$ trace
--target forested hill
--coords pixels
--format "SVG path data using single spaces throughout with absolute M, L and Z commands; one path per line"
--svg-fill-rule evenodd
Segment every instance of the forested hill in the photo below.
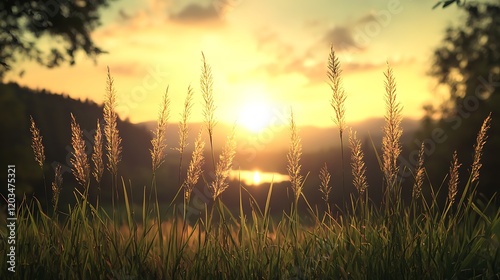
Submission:
M 84 132 L 84 137 L 87 147 L 87 154 L 90 156 L 97 119 L 101 120 L 101 128 L 103 124 L 102 117 L 103 110 L 102 106 L 88 100 L 83 101 L 71 99 L 66 95 L 55 94 L 42 90 L 35 90 L 23 87 L 13 83 L 0 84 L 0 126 L 2 135 L 0 148 L 1 152 L 1 166 L 5 167 L 9 164 L 16 164 L 17 191 L 20 196 L 23 192 L 34 193 L 42 201 L 45 194 L 41 170 L 34 160 L 31 145 L 30 122 L 30 114 L 40 130 L 45 148 L 46 161 L 44 168 L 45 179 L 48 189 L 53 179 L 53 166 L 58 162 L 62 165 L 64 185 L 63 193 L 72 196 L 71 186 L 75 186 L 73 177 L 70 170 L 71 137 L 70 122 L 70 112 L 74 115 Z M 147 182 L 145 169 L 150 167 L 149 155 L 150 135 L 146 129 L 132 124 L 126 121 L 118 121 L 118 128 L 123 141 L 123 158 L 119 167 L 126 180 L 134 176 L 134 183 L 143 185 Z M 0 191 L 5 195 L 5 188 Z M 107 196 L 104 189 L 102 195 Z

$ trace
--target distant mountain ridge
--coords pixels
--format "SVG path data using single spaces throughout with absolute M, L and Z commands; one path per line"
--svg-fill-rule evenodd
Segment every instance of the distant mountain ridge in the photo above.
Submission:
M 253 133 L 248 131 L 244 128 L 237 128 L 236 138 L 239 147 L 244 149 L 247 146 L 253 146 L 262 147 L 261 150 L 278 151 L 287 150 L 289 141 L 289 127 L 267 128 L 258 133 Z M 299 127 L 299 133 L 302 139 L 303 149 L 304 152 L 315 152 L 340 146 L 338 128 L 334 127 L 329 127 L 325 128 L 312 126 Z M 381 142 L 383 135 L 383 129 L 385 122 L 384 118 L 372 118 L 367 120 L 352 123 L 347 125 L 354 129 L 360 139 L 367 140 L 372 139 L 377 146 Z M 232 125 L 227 125 L 223 123 L 218 123 L 214 130 L 214 147 L 219 148 L 226 142 L 226 137 L 232 129 Z M 420 124 L 419 120 L 411 119 L 404 119 L 402 122 L 403 134 L 402 141 L 412 139 Z M 178 123 L 169 123 L 166 136 L 167 145 L 171 147 L 176 147 L 178 140 Z M 199 130 L 203 127 L 203 123 L 189 123 L 190 132 L 189 137 L 189 143 L 193 143 L 195 137 Z M 157 121 L 149 121 L 136 124 L 151 132 L 156 128 Z M 346 131 L 344 135 L 346 142 L 348 135 Z M 188 146 L 188 150 L 193 147 Z

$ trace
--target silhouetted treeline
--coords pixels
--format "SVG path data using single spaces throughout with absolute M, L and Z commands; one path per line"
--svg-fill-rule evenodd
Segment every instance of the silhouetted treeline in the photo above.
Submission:
M 62 204 L 72 201 L 73 195 L 73 190 L 77 185 L 72 175 L 70 160 L 72 150 L 71 145 L 70 113 L 73 113 L 83 132 L 89 158 L 92 151 L 93 141 L 97 120 L 101 120 L 101 127 L 105 126 L 102 119 L 102 106 L 90 101 L 81 101 L 72 99 L 65 95 L 54 94 L 43 90 L 34 90 L 22 87 L 16 84 L 0 84 L 0 121 L 2 134 L 1 141 L 2 166 L 9 164 L 15 164 L 17 169 L 16 176 L 17 193 L 20 198 L 25 194 L 36 196 L 42 204 L 46 204 L 44 185 L 42 172 L 35 162 L 31 145 L 30 123 L 29 116 L 33 117 L 42 135 L 46 159 L 43 172 L 48 193 L 47 199 L 50 205 L 51 193 L 50 186 L 53 179 L 54 167 L 58 163 L 62 165 L 63 177 L 63 187 L 60 200 Z M 151 178 L 149 154 L 150 140 L 150 133 L 145 129 L 125 121 L 118 120 L 118 128 L 122 138 L 123 152 L 122 161 L 119 165 L 120 171 L 128 187 L 131 179 L 133 186 L 138 187 L 142 190 L 143 185 L 149 185 Z M 104 202 L 110 195 L 110 191 L 107 186 L 110 180 L 109 175 L 105 171 L 102 184 L 102 195 Z M 92 198 L 97 192 L 96 182 L 92 179 L 89 192 Z M 5 195 L 6 189 L 2 188 L 1 193 Z

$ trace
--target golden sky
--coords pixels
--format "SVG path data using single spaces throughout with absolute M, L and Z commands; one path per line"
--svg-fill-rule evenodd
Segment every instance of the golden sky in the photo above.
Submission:
M 327 83 L 326 66 L 330 44 L 336 49 L 344 71 L 343 84 L 348 96 L 346 102 L 348 122 L 384 116 L 384 72 L 387 60 L 394 69 L 399 99 L 402 103 L 404 116 L 415 118 L 422 116 L 422 103 L 437 99 L 431 95 L 436 82 L 425 74 L 430 68 L 432 50 L 439 44 L 448 25 L 461 19 L 456 7 L 432 9 L 437 0 L 357 0 L 351 1 L 329 0 L 300 1 L 280 0 L 208 0 L 203 1 L 155 0 L 146 1 L 130 0 L 117 0 L 103 12 L 103 24 L 92 35 L 97 45 L 110 53 L 99 56 L 96 64 L 82 54 L 78 54 L 76 65 L 47 69 L 32 63 L 18 64 L 4 81 L 14 81 L 33 88 L 45 88 L 58 93 L 66 93 L 75 98 L 90 99 L 102 104 L 105 88 L 106 66 L 110 67 L 118 95 L 118 111 L 121 117 L 137 122 L 156 119 L 160 98 L 169 84 L 172 103 L 171 121 L 178 121 L 188 85 L 192 85 L 197 93 L 192 121 L 201 121 L 201 95 L 199 88 L 202 50 L 212 68 L 214 79 L 214 96 L 217 107 L 216 117 L 222 122 L 233 123 L 257 116 L 269 120 L 275 112 L 282 112 L 293 108 L 298 125 L 332 126 L 332 110 L 329 104 L 331 92 Z M 27 70 L 21 78 L 16 73 L 22 69 Z

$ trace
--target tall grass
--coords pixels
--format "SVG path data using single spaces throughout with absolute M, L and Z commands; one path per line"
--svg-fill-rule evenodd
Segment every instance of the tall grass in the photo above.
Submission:
M 114 86 L 114 81 L 110 73 L 109 67 L 107 68 L 106 91 L 104 105 L 103 116 L 105 124 L 104 129 L 104 134 L 106 141 L 106 149 L 108 162 L 107 166 L 108 170 L 111 174 L 111 184 L 112 212 L 113 222 L 116 222 L 116 213 L 115 200 L 118 199 L 118 165 L 121 160 L 121 155 L 122 151 L 121 144 L 121 138 L 117 126 L 117 114 L 115 110 L 116 104 L 116 94 Z M 114 232 L 114 238 L 117 239 L 117 234 Z
M 345 196 L 346 192 L 345 187 L 344 155 L 343 134 L 346 127 L 345 118 L 345 106 L 346 94 L 342 86 L 342 80 L 341 78 L 342 70 L 340 66 L 340 62 L 334 51 L 333 46 L 331 46 L 330 53 L 328 60 L 328 68 L 327 75 L 329 79 L 330 83 L 330 87 L 332 91 L 332 96 L 330 102 L 331 106 L 334 111 L 334 115 L 333 119 L 334 123 L 338 126 L 341 151 L 341 162 L 342 184 L 342 204 L 345 204 Z
M 72 172 L 74 176 L 80 185 L 86 191 L 89 183 L 90 177 L 90 167 L 88 159 L 86 152 L 86 146 L 85 142 L 83 138 L 83 132 L 81 129 L 74 116 L 71 113 L 71 115 L 72 149 L 70 162 L 72 166 Z
M 386 94 L 385 96 L 386 108 L 384 132 L 382 143 L 383 160 L 382 169 L 385 176 L 386 185 L 385 194 L 385 203 L 387 207 L 392 208 L 401 201 L 400 184 L 398 184 L 398 175 L 399 171 L 398 158 L 402 151 L 400 140 L 403 131 L 401 127 L 402 116 L 401 113 L 402 109 L 400 104 L 397 100 L 395 77 L 394 77 L 392 69 L 388 63 L 386 72 L 384 73 Z
M 132 201 L 133 185 L 121 178 L 122 199 L 114 196 L 118 188 L 118 165 L 121 155 L 121 140 L 116 125 L 115 94 L 109 69 L 104 112 L 106 147 L 109 173 L 112 177 L 112 218 L 98 202 L 92 204 L 88 199 L 88 192 L 74 189 L 76 204 L 58 207 L 58 195 L 63 183 L 60 167 L 55 169 L 55 179 L 52 185 L 54 209 L 61 217 L 47 215 L 38 200 L 21 200 L 17 215 L 17 278 L 22 279 L 367 279 L 496 279 L 500 277 L 500 211 L 489 201 L 479 200 L 476 196 L 482 153 L 491 119 L 487 118 L 478 133 L 473 160 L 465 185 L 461 189 L 458 155 L 453 154 L 448 181 L 448 200 L 444 206 L 439 204 L 437 198 L 442 190 L 426 180 L 422 144 L 417 167 L 413 171 L 415 180 L 410 205 L 400 195 L 402 185 L 398 177 L 397 157 L 401 151 L 400 138 L 401 107 L 397 101 L 394 76 L 390 67 L 385 71 L 387 111 L 380 166 L 365 165 L 363 148 L 354 131 L 349 131 L 353 185 L 358 193 L 349 195 L 351 207 L 334 216 L 329 209 L 329 197 L 332 187 L 331 177 L 326 164 L 321 168 L 319 188 L 328 207 L 323 216 L 310 204 L 302 191 L 308 176 L 303 176 L 301 163 L 302 145 L 294 114 L 290 114 L 290 144 L 286 162 L 293 198 L 290 210 L 279 217 L 271 216 L 273 185 L 269 187 L 265 205 L 261 205 L 243 185 L 239 187 L 239 209 L 228 209 L 220 195 L 228 186 L 228 176 L 235 154 L 234 132 L 230 134 L 216 163 L 212 144 L 215 122 L 211 70 L 203 57 L 201 95 L 204 101 L 205 124 L 209 137 L 214 176 L 209 176 L 203 160 L 205 143 L 200 130 L 194 143 L 194 151 L 178 190 L 185 192 L 180 203 L 175 196 L 170 204 L 181 203 L 184 209 L 180 214 L 177 207 L 161 208 L 158 199 L 155 175 L 167 155 L 164 141 L 169 105 L 166 92 L 161 102 L 158 125 L 151 143 L 153 198 L 144 187 L 142 208 L 138 210 Z M 78 124 L 72 116 L 73 175 L 85 189 L 93 186 Z M 370 198 L 365 173 L 367 168 L 380 169 L 384 184 L 369 187 L 384 189 L 386 197 L 382 205 L 375 204 Z M 100 185 L 103 166 L 98 122 L 92 156 L 95 184 Z M 193 213 L 189 207 L 196 187 L 202 187 L 211 191 L 212 200 L 204 203 L 200 213 Z M 189 89 L 179 130 L 179 150 L 181 157 L 187 144 L 187 117 L 191 102 Z M 40 133 L 32 120 L 31 127 L 36 162 L 43 168 L 44 156 Z M 12 276 L 6 274 L 6 254 L 0 254 L 1 279 Z M 125 206 L 125 214 L 119 217 L 114 214 L 119 204 Z M 244 195 L 248 198 L 252 210 L 244 212 Z M 299 201 L 309 210 L 299 214 Z M 1 242 L 0 251 L 7 251 L 7 242 Z M 422 188 L 427 186 L 430 196 L 423 195 Z M 142 219 L 135 219 L 136 210 L 142 213 Z M 7 237 L 2 226 L 2 240 Z M 302 217 L 312 222 L 304 223 Z M 162 217 L 159 212 L 170 214 Z
M 30 122 L 31 124 L 30 129 L 32 142 L 31 146 L 33 150 L 34 154 L 34 158 L 36 162 L 39 166 L 42 173 L 43 181 L 44 185 L 45 197 L 47 198 L 48 194 L 46 185 L 45 174 L 43 169 L 45 160 L 45 155 L 43 143 L 42 139 L 43 139 L 37 126 L 32 116 L 30 116 Z M 46 198 L 46 205 L 48 205 L 48 202 Z
M 192 105 L 194 92 L 191 86 L 189 86 L 187 92 L 186 98 L 185 99 L 183 111 L 181 115 L 181 120 L 179 123 L 179 141 L 178 146 L 175 150 L 179 151 L 179 184 L 181 183 L 182 177 L 182 168 L 183 158 L 184 152 L 188 144 L 188 137 L 189 133 L 188 122 L 192 109 Z
M 213 135 L 215 124 L 216 126 L 215 111 L 216 107 L 213 95 L 213 78 L 210 65 L 206 61 L 205 56 L 202 52 L 202 71 L 200 80 L 200 84 L 202 95 L 204 102 L 203 113 L 205 120 L 205 125 L 208 132 L 210 145 L 211 155 L 214 170 L 216 168 L 214 152 L 213 147 Z
M 92 174 L 96 181 L 98 191 L 96 203 L 96 208 L 99 208 L 99 200 L 101 193 L 101 181 L 104 170 L 103 154 L 102 145 L 102 131 L 100 125 L 100 121 L 97 119 L 96 132 L 94 136 L 94 140 L 93 151 L 91 157 L 93 165 L 93 169 Z

